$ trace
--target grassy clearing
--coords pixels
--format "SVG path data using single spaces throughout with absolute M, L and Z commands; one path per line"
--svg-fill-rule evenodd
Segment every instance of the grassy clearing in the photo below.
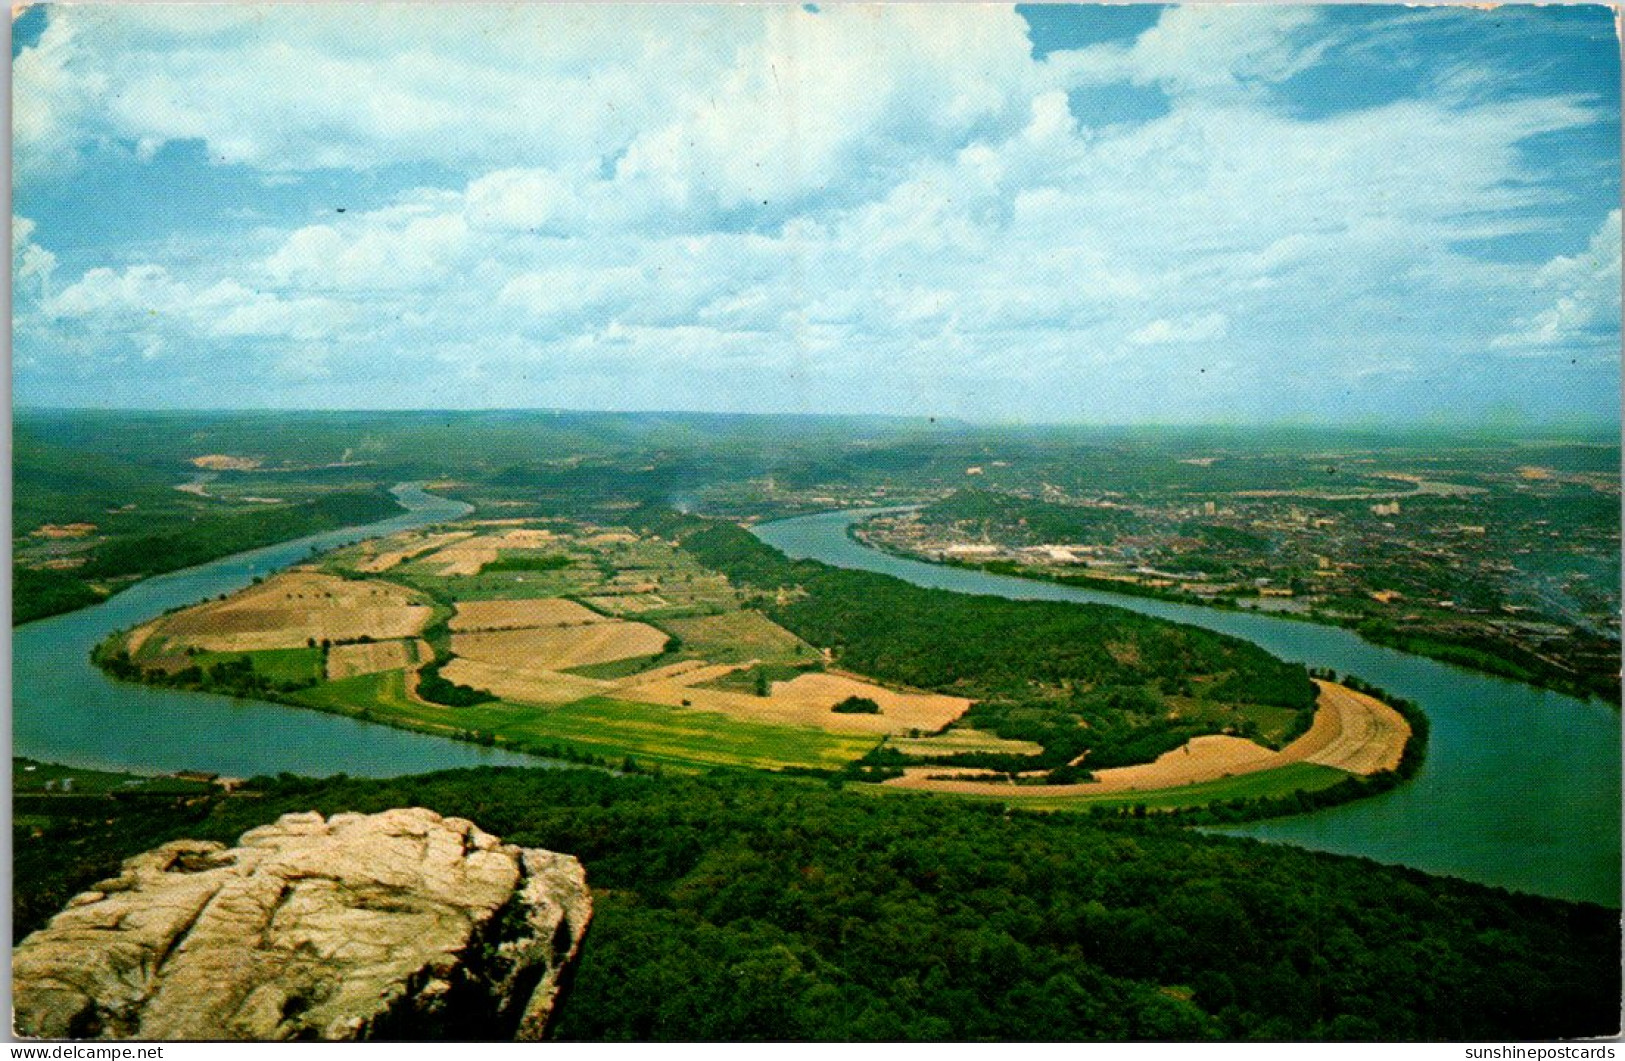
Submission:
M 513 738 L 560 742 L 607 757 L 631 755 L 639 759 L 682 765 L 725 765 L 772 769 L 788 766 L 836 768 L 865 754 L 878 743 L 875 737 L 834 734 L 807 728 L 768 725 L 734 719 L 719 713 L 678 709 L 596 697 L 554 708 L 522 709 L 525 715 L 499 730 L 499 735 Z
M 1096 807 L 1116 807 L 1140 805 L 1152 810 L 1162 810 L 1201 806 L 1241 798 L 1279 797 L 1298 791 L 1316 791 L 1330 787 L 1352 776 L 1344 771 L 1307 762 L 1295 762 L 1264 771 L 1174 788 L 1089 795 L 1046 795 L 1042 787 L 1011 786 L 1007 794 L 991 795 L 956 793 L 940 793 L 950 798 L 989 800 L 1027 809 L 1046 810 L 1084 810 Z M 889 788 L 885 786 L 864 786 L 866 790 L 887 793 L 916 792 L 921 790 Z
M 457 708 L 418 704 L 407 698 L 403 670 L 332 681 L 298 694 L 294 699 L 308 706 L 415 729 L 454 735 L 490 735 L 500 746 L 539 751 L 552 743 L 612 759 L 627 757 L 683 767 L 739 766 L 770 770 L 789 766 L 837 768 L 867 753 L 878 741 L 874 737 L 825 733 L 814 729 L 740 721 L 718 713 L 687 710 L 594 697 L 555 707 L 520 706 L 499 701 Z
M 1255 724 L 1261 737 L 1268 743 L 1277 744 L 1282 742 L 1300 728 L 1300 721 L 1307 726 L 1307 720 L 1300 720 L 1300 713 L 1288 708 L 1264 704 L 1238 704 L 1237 712 L 1242 718 Z
M 675 662 L 684 657 L 677 654 L 656 653 L 651 655 L 646 655 L 568 668 L 563 672 L 588 678 L 610 681 L 635 675 L 662 665 Z
M 742 663 L 753 659 L 766 663 L 784 663 L 815 660 L 819 656 L 810 646 L 759 612 L 745 610 L 698 618 L 667 620 L 661 625 L 680 640 L 686 648 L 715 663 Z
M 965 752 L 987 752 L 1020 755 L 1036 755 L 1042 752 L 1042 745 L 1035 742 L 1003 739 L 994 734 L 966 727 L 956 728 L 928 737 L 895 737 L 888 741 L 888 746 L 908 755 L 925 756 L 942 756 Z
M 428 567 L 413 563 L 394 570 L 391 575 L 395 580 L 443 598 L 455 598 L 461 601 L 508 600 L 575 595 L 596 587 L 600 581 L 596 571 L 576 569 L 562 571 L 515 573 L 497 573 L 463 576 L 443 576 Z
M 344 714 L 360 715 L 370 710 L 401 714 L 404 721 L 426 708 L 407 699 L 405 688 L 405 672 L 400 670 L 360 675 L 328 682 L 296 694 L 292 699 L 313 707 Z M 442 716 L 448 708 L 439 712 Z
M 322 654 L 318 648 L 301 648 L 277 649 L 248 652 L 201 652 L 192 657 L 193 662 L 205 668 L 217 663 L 248 658 L 257 674 L 276 682 L 318 681 L 323 677 Z
M 1170 695 L 1167 700 L 1172 710 L 1180 719 L 1210 723 L 1220 726 L 1234 727 L 1234 731 L 1253 736 L 1272 747 L 1278 747 L 1301 731 L 1299 713 L 1291 708 L 1265 704 L 1243 703 Z

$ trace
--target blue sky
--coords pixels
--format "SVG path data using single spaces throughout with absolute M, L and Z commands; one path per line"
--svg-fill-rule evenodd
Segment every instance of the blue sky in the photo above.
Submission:
M 891 413 L 1024 421 L 1289 423 L 1618 422 L 1620 371 L 1619 65 L 1608 8 L 1196 7 L 503 7 L 50 5 L 25 12 L 14 32 L 13 377 L 17 404 L 146 407 L 546 407 Z

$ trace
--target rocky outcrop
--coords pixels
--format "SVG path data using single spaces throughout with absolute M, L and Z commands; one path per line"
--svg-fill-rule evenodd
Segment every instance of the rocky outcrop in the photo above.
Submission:
M 504 844 L 466 821 L 416 807 L 375 814 L 293 814 L 244 834 L 233 849 L 214 842 L 174 841 L 126 861 L 119 876 L 99 883 L 14 949 L 14 1021 L 18 1035 L 49 1038 L 224 1039 L 535 1039 L 542 1034 L 564 971 L 578 950 L 592 910 L 583 869 L 574 857 Z

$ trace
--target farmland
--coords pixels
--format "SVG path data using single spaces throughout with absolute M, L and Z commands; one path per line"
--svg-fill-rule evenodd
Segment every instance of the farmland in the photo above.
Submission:
M 1087 783 L 1021 788 L 1015 775 L 1001 779 L 995 771 L 983 771 L 986 780 L 971 774 L 947 774 L 928 768 L 911 768 L 887 785 L 965 795 L 1000 796 L 1026 806 L 1026 795 L 1049 807 L 1064 806 L 1069 798 L 1085 805 L 1135 802 L 1158 806 L 1192 806 L 1220 799 L 1251 798 L 1324 788 L 1351 775 L 1367 776 L 1399 768 L 1412 726 L 1400 713 L 1373 697 L 1332 682 L 1318 681 L 1319 707 L 1307 732 L 1277 752 L 1242 738 L 1220 734 L 1197 737 L 1147 763 L 1101 770 Z
M 453 736 L 481 735 L 496 744 L 556 757 L 599 758 L 619 765 L 627 759 L 684 770 L 716 765 L 775 770 L 789 767 L 836 768 L 867 753 L 876 740 L 813 730 L 744 721 L 708 711 L 688 711 L 588 694 L 548 708 L 497 701 L 461 708 L 446 708 L 424 702 L 408 693 L 406 671 L 396 670 L 334 681 L 296 694 L 295 702 L 364 719 Z
M 1351 777 L 1394 771 L 1411 732 L 1404 719 L 1375 700 L 1323 681 L 1318 689 L 1280 665 L 1192 631 L 1165 647 L 1162 627 L 1074 610 L 928 595 L 867 576 L 788 565 L 725 523 L 668 516 L 620 525 L 561 519 L 480 519 L 410 531 L 336 550 L 222 598 L 148 621 L 102 648 L 103 664 L 119 676 L 284 699 L 298 705 L 534 754 L 689 771 L 719 766 L 796 771 L 1034 806 L 1113 804 L 1123 798 L 1161 808 L 1325 789 Z M 907 654 L 885 646 L 961 617 Z M 1006 668 L 1039 681 L 1036 695 L 1002 678 Z M 1086 674 L 1090 694 L 1068 692 Z M 995 644 L 1024 657 L 988 655 Z
M 823 673 L 823 655 L 758 611 L 748 610 L 728 580 L 659 538 L 597 525 L 504 520 L 409 532 L 339 550 L 227 596 L 149 621 L 103 647 L 103 661 L 114 673 L 167 683 L 276 696 L 299 705 L 522 751 L 617 763 L 627 759 L 688 771 L 713 766 L 838 771 L 872 752 L 887 735 L 946 728 L 968 709 L 970 700 L 875 684 L 855 675 Z M 884 705 L 877 715 L 841 714 L 833 706 L 855 695 Z

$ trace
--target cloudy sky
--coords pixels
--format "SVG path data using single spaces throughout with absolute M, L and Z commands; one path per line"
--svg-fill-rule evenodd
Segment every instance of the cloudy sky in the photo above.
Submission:
M 27 10 L 14 29 L 14 396 L 23 405 L 183 407 L 544 407 L 902 413 L 1036 421 L 1618 421 L 1620 372 L 1619 63 L 1611 13 L 1606 8 L 1192 7 L 342 7 L 69 5 Z

